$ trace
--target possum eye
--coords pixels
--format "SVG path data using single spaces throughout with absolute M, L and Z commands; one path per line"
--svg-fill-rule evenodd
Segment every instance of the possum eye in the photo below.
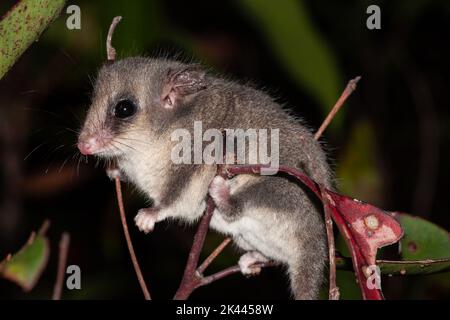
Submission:
M 114 115 L 116 118 L 123 119 L 129 118 L 135 114 L 137 110 L 137 108 L 135 104 L 129 100 L 120 100 L 116 105 L 114 109 Z

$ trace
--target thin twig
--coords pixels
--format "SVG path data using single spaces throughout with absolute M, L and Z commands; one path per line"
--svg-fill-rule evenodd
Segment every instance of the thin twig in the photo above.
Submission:
M 327 206 L 324 206 L 325 222 L 327 237 L 329 253 L 329 300 L 339 300 L 340 294 L 339 289 L 336 284 L 336 266 L 335 247 L 333 227 L 333 221 L 330 213 Z M 320 189 L 323 198 L 325 195 L 321 186 Z
M 319 139 L 327 127 L 331 122 L 339 110 L 346 100 L 356 88 L 358 81 L 362 78 L 359 76 L 349 81 L 345 89 L 330 112 L 326 118 L 323 122 L 319 129 L 316 133 L 314 137 L 317 141 Z
M 228 237 L 211 253 L 197 269 L 197 272 L 201 274 L 202 274 L 213 261 L 224 249 L 231 241 L 232 239 Z
M 42 236 L 46 236 L 45 235 L 47 232 L 50 226 L 50 220 L 46 219 L 41 226 L 38 231 L 38 235 Z
M 134 249 L 129 233 L 124 206 L 120 180 L 120 177 L 117 173 L 114 178 L 117 198 L 120 214 L 121 220 L 128 248 L 138 281 L 141 287 L 143 293 L 146 300 L 151 300 L 151 297 L 138 262 Z M 108 61 L 113 62 L 116 57 L 116 52 L 115 48 L 111 44 L 113 35 L 116 27 L 122 18 L 121 16 L 116 16 L 111 23 L 107 37 L 106 46 L 107 53 L 107 57 Z
M 200 278 L 197 271 L 197 267 L 199 259 L 200 254 L 203 247 L 207 232 L 208 232 L 210 221 L 212 217 L 215 207 L 214 203 L 211 197 L 208 195 L 206 212 L 203 216 L 200 223 L 194 238 L 193 242 L 184 273 L 181 283 L 174 297 L 174 300 L 183 300 L 187 299 L 192 292 L 197 286 L 198 282 Z
M 198 286 L 198 287 L 206 285 L 230 275 L 237 273 L 241 273 L 241 269 L 240 269 L 239 265 L 234 265 L 236 266 L 229 267 L 223 270 L 202 278 Z M 256 263 L 250 266 L 255 267 L 263 268 L 276 266 L 279 265 L 275 262 L 271 261 L 268 262 Z
M 239 265 L 235 265 L 227 268 L 223 270 L 202 278 L 197 287 L 204 286 L 209 284 L 215 281 L 230 275 L 241 272 L 240 271 L 240 269 Z
M 202 218 L 194 238 L 188 260 L 181 283 L 174 297 L 174 300 L 186 300 L 194 290 L 200 287 L 211 283 L 234 273 L 240 272 L 239 266 L 230 267 L 209 276 L 203 276 L 203 272 L 222 251 L 231 240 L 230 238 L 226 238 L 205 260 L 197 269 L 200 254 L 202 250 L 211 219 L 215 208 L 212 198 L 208 196 L 207 207 L 206 212 Z M 274 262 L 269 262 L 265 263 L 255 264 L 260 267 L 266 267 L 273 266 Z M 225 175 L 225 171 L 217 170 L 220 174 Z
M 327 234 L 327 239 L 329 251 L 329 300 L 338 300 L 340 296 L 339 289 L 336 284 L 336 271 L 335 248 L 333 228 L 333 221 L 330 214 L 328 210 L 324 206 L 325 216 L 325 222 Z M 319 139 L 327 127 L 331 122 L 346 100 L 356 88 L 357 84 L 362 77 L 359 76 L 349 81 L 346 87 L 332 109 L 319 128 L 314 137 L 315 141 Z
M 113 20 L 111 24 L 108 32 L 106 45 L 107 55 L 107 60 L 110 61 L 114 61 L 116 58 L 116 51 L 114 47 L 112 45 L 112 38 L 116 27 L 122 18 L 121 16 L 116 16 Z
M 232 240 L 231 237 L 226 237 L 219 245 L 205 260 L 198 268 L 197 271 L 201 276 L 206 269 L 217 257 L 225 248 Z M 227 179 L 226 166 L 224 165 L 218 165 L 217 170 L 217 175 L 221 176 L 225 179 Z M 224 160 L 226 157 L 226 138 L 225 131 L 222 130 L 223 142 L 223 154 Z
M 131 259 L 140 285 L 146 300 L 151 300 L 151 297 L 143 276 L 137 259 L 135 253 L 129 233 L 127 224 L 126 219 L 125 211 L 123 203 L 123 199 L 121 187 L 120 178 L 117 176 L 115 179 L 115 183 L 117 199 L 120 213 L 121 220 L 126 240 Z
M 68 252 L 69 248 L 70 240 L 70 236 L 68 232 L 64 232 L 61 237 L 59 245 L 58 267 L 57 271 L 57 275 L 53 293 L 52 300 L 60 300 L 62 295 L 62 291 L 64 282 L 64 277 L 66 269 Z

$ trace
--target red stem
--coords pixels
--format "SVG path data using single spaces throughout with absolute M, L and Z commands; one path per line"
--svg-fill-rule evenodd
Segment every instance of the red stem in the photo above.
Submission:
M 203 216 L 193 240 L 193 244 L 190 252 L 182 280 L 180 285 L 174 297 L 174 300 L 186 300 L 192 292 L 198 285 L 201 280 L 201 278 L 197 270 L 198 263 L 200 254 L 203 247 L 208 230 L 209 226 L 215 207 L 214 203 L 211 197 L 208 196 L 206 213 Z
M 229 238 L 224 239 L 222 243 L 210 254 L 198 268 L 197 271 L 199 274 L 203 274 L 203 273 L 206 269 L 213 261 L 223 250 L 231 241 L 231 238 L 227 237 Z
M 59 300 L 61 299 L 63 287 L 67 261 L 70 240 L 70 236 L 67 232 L 63 232 L 59 245 L 58 267 L 57 272 L 57 276 L 52 297 L 52 300 Z
M 324 205 L 325 223 L 327 233 L 327 237 L 329 253 L 329 300 L 339 300 L 340 294 L 339 289 L 336 284 L 336 266 L 335 247 L 333 227 L 333 222 L 330 211 L 328 206 Z M 321 195 L 323 199 L 324 197 L 323 190 L 321 187 Z
M 146 300 L 151 300 L 151 297 L 142 274 L 133 246 L 130 235 L 129 234 L 125 211 L 123 203 L 123 198 L 121 189 L 120 178 L 116 176 L 115 180 L 115 184 L 118 204 L 119 206 L 120 215 L 125 237 L 132 262 L 140 285 Z

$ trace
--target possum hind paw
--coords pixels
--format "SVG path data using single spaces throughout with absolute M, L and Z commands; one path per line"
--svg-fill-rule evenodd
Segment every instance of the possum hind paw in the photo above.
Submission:
M 209 187 L 209 193 L 212 198 L 218 207 L 219 205 L 228 203 L 230 196 L 230 191 L 227 182 L 224 178 L 220 176 L 215 176 Z
M 241 256 L 238 263 L 239 266 L 242 274 L 246 276 L 253 276 L 258 275 L 261 271 L 261 267 L 255 264 L 259 263 L 263 263 L 268 261 L 269 260 L 260 253 L 256 251 L 250 251 Z

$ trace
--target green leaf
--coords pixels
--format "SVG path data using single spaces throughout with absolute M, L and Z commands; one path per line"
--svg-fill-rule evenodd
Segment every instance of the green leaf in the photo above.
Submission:
M 38 39 L 41 34 L 45 29 L 59 14 L 65 4 L 65 0 L 22 0 L 12 7 L 4 16 L 0 22 L 0 80 L 29 46 Z
M 379 265 L 382 274 L 395 275 L 422 275 L 439 273 L 446 272 L 450 271 L 450 259 L 438 259 L 434 260 L 404 261 L 394 261 L 378 260 L 376 265 Z
M 301 1 L 284 0 L 280 1 L 262 0 L 243 0 L 237 2 L 255 19 L 275 54 L 286 69 L 300 85 L 304 86 L 309 93 L 319 102 L 327 113 L 334 104 L 339 96 L 339 92 L 342 88 L 338 68 L 331 50 L 314 26 L 305 7 Z
M 382 274 L 389 275 L 399 275 L 403 276 L 408 275 L 423 275 L 441 273 L 450 271 L 450 259 L 436 259 L 434 260 L 429 259 L 425 260 L 405 260 L 399 261 L 381 260 L 377 260 L 376 263 L 380 268 Z M 351 258 L 339 256 L 336 259 L 336 266 L 338 270 L 352 271 L 353 269 Z
M 440 227 L 424 219 L 406 214 L 402 213 L 397 215 L 404 230 L 404 236 L 401 241 L 401 252 L 403 260 L 445 259 L 450 257 L 450 237 L 448 232 Z
M 20 286 L 26 291 L 30 291 L 34 286 L 39 278 L 47 263 L 49 254 L 49 247 L 48 240 L 43 236 L 32 233 L 28 241 L 20 251 L 13 255 L 9 255 L 4 261 L 0 263 L 0 276 L 14 282 Z
M 422 218 L 403 213 L 394 213 L 399 220 L 404 231 L 404 236 L 400 242 L 402 261 L 377 260 L 377 265 L 380 267 L 382 274 L 393 275 L 425 275 L 446 272 L 450 272 L 450 236 L 448 232 L 440 227 Z M 336 258 L 336 264 L 338 269 L 345 270 L 352 270 L 352 266 L 350 258 L 340 256 Z

